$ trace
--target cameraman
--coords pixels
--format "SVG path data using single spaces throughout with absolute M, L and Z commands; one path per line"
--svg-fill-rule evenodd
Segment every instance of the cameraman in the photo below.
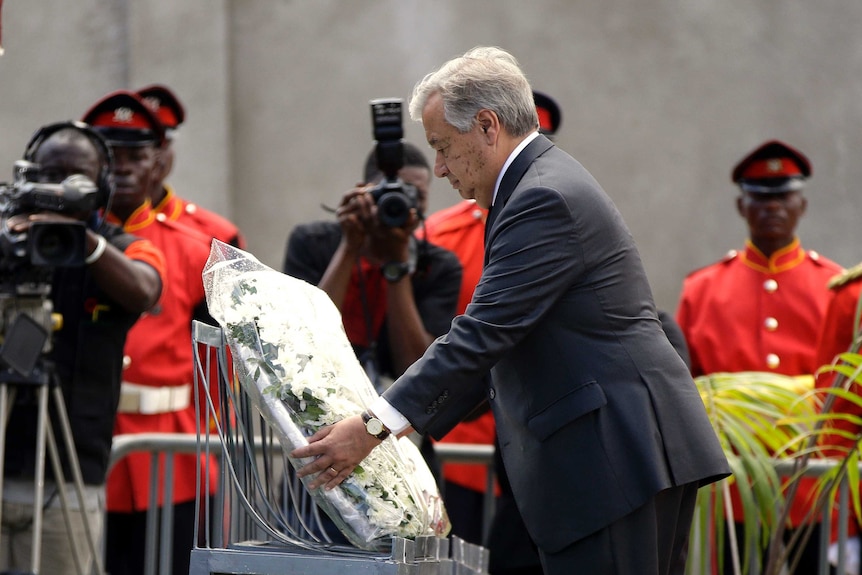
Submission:
M 73 545 L 78 551 L 85 574 L 90 572 L 93 559 L 87 542 L 80 510 L 83 506 L 95 541 L 100 541 L 104 514 L 105 480 L 120 389 L 124 342 L 128 331 L 142 313 L 153 307 L 160 297 L 165 268 L 163 255 L 152 243 L 129 234 L 101 219 L 113 192 L 110 176 L 113 166 L 111 152 L 102 138 L 84 124 L 69 122 L 42 127 L 28 144 L 24 159 L 34 164 L 32 181 L 56 184 L 74 174 L 81 174 L 96 183 L 99 200 L 97 211 L 73 213 L 44 212 L 15 214 L 6 220 L 4 233 L 25 234 L 33 222 L 86 222 L 85 264 L 52 270 L 50 296 L 54 311 L 62 316 L 62 324 L 52 335 L 52 348 L 46 358 L 62 391 L 85 487 L 83 503 L 69 484 L 67 488 L 73 531 L 67 531 L 50 463 L 46 467 L 44 519 L 41 537 L 41 572 L 56 574 L 78 573 L 73 558 Z M 15 439 L 7 443 L 4 462 L 3 519 L 0 569 L 30 571 L 31 554 L 37 424 L 36 390 L 31 386 L 18 386 L 6 433 Z M 55 411 L 51 405 L 51 421 L 61 456 L 64 479 L 73 478 Z M 1 267 L 11 265 L 6 255 Z

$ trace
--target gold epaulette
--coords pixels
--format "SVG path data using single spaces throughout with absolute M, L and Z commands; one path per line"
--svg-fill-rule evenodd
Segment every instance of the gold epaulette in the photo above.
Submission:
M 734 249 L 730 249 L 720 261 L 721 263 L 725 263 L 731 261 L 736 258 L 739 254 L 738 250 Z
M 836 289 L 858 278 L 862 277 L 862 262 L 852 267 L 847 269 L 831 278 L 827 284 L 829 289 Z
M 739 253 L 737 250 L 731 249 L 719 260 L 717 261 L 695 269 L 686 274 L 686 278 L 693 276 L 704 270 L 711 268 L 720 264 L 725 264 L 733 260 L 738 257 Z

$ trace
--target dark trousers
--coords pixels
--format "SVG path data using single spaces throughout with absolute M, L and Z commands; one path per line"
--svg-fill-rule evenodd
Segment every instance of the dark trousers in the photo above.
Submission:
M 542 575 L 542 567 L 537 548 L 526 528 L 511 491 L 504 488 L 496 501 L 495 512 L 490 531 L 488 546 L 490 552 L 489 565 L 489 572 L 493 575 Z
M 443 498 L 450 522 L 452 527 L 449 536 L 456 536 L 468 542 L 479 545 L 486 545 L 483 538 L 484 502 L 485 493 L 464 487 L 451 481 L 445 481 Z
M 645 504 L 629 514 L 591 535 L 578 541 L 556 553 L 539 552 L 545 575 L 570 575 L 577 573 L 611 575 L 684 575 L 686 551 L 698 488 L 696 484 L 688 484 L 661 491 Z
M 106 548 L 105 569 L 111 575 L 142 575 L 144 571 L 146 542 L 146 519 L 147 511 L 127 513 L 108 513 L 106 525 Z M 173 532 L 171 564 L 173 575 L 185 575 L 189 573 L 191 551 L 194 546 L 195 502 L 191 501 L 173 505 Z M 160 552 L 157 548 L 156 560 L 158 565 Z

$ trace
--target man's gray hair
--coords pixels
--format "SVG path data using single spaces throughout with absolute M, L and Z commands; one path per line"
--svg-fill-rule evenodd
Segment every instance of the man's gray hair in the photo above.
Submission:
M 516 138 L 525 135 L 538 128 L 538 118 L 531 88 L 515 57 L 498 47 L 476 47 L 464 54 L 445 63 L 437 70 L 425 76 L 414 88 L 409 105 L 410 116 L 414 120 L 420 120 L 428 98 L 436 93 L 441 94 L 445 120 L 460 132 L 465 133 L 472 128 L 477 113 L 484 108 L 496 113 L 504 129 Z

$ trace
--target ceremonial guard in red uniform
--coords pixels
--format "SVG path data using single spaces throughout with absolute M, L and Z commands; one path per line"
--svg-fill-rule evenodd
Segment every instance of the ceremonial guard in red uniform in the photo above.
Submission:
M 736 207 L 749 226 L 749 236 L 742 251 L 732 251 L 720 261 L 690 274 L 684 281 L 676 317 L 689 345 L 692 373 L 696 376 L 720 372 L 760 371 L 788 375 L 814 374 L 818 365 L 815 351 L 829 296 L 827 285 L 830 279 L 842 270 L 840 266 L 815 252 L 804 250 L 795 234 L 798 219 L 804 214 L 807 202 L 801 193 L 811 173 L 810 163 L 802 153 L 781 142 L 772 140 L 763 144 L 746 156 L 732 171 L 732 180 L 741 190 Z M 801 486 L 791 508 L 791 525 L 799 526 L 811 506 L 808 489 Z M 805 554 L 810 550 L 816 562 L 817 537 L 812 537 Z M 742 516 L 741 505 L 734 497 L 734 515 L 738 521 Z M 808 570 L 804 559 L 796 573 L 817 572 Z
M 750 235 L 741 251 L 733 250 L 719 262 L 691 273 L 684 281 L 677 317 L 689 345 L 693 375 L 700 375 L 718 372 L 761 371 L 790 375 L 813 374 L 817 367 L 815 349 L 829 297 L 826 283 L 843 268 L 813 251 L 804 250 L 794 232 L 799 218 L 804 214 L 806 203 L 801 191 L 811 171 L 809 162 L 801 153 L 780 142 L 772 141 L 758 147 L 733 170 L 733 181 L 741 187 L 742 195 L 736 200 L 739 212 L 749 223 Z
M 862 312 L 860 297 L 862 293 L 862 264 L 858 264 L 833 278 L 829 283 L 831 295 L 819 339 L 816 356 L 818 365 L 823 366 L 837 361 L 837 356 L 846 352 L 860 353 L 859 326 L 854 324 Z M 848 398 L 834 396 L 828 412 L 852 415 L 857 419 L 843 418 L 830 420 L 826 425 L 837 432 L 822 435 L 818 439 L 825 456 L 845 458 L 849 451 L 856 448 L 858 437 L 862 430 L 857 422 L 862 413 L 862 408 Z M 858 395 L 862 395 L 859 383 L 844 378 L 839 382 L 835 382 L 836 374 L 832 372 L 825 372 L 818 375 L 815 382 L 818 389 L 831 388 L 836 383 Z M 851 510 L 848 533 L 851 537 L 860 531 L 860 527 L 855 519 L 855 515 Z
M 191 341 L 191 323 L 193 319 L 209 320 L 201 274 L 209 254 L 211 238 L 152 210 L 149 195 L 157 157 L 165 136 L 162 125 L 135 93 L 120 91 L 104 96 L 82 118 L 107 138 L 116 156 L 114 175 L 116 188 L 110 219 L 122 225 L 125 231 L 149 240 L 163 251 L 166 259 L 167 277 L 159 304 L 141 318 L 129 332 L 125 348 L 124 369 L 120 401 L 114 435 L 149 432 L 196 433 L 196 421 L 192 385 L 194 372 Z M 146 538 L 146 511 L 149 505 L 150 454 L 136 453 L 124 458 L 113 467 L 108 479 L 107 569 L 113 575 L 142 573 Z M 174 458 L 173 507 L 174 522 L 173 573 L 187 573 L 193 540 L 197 473 L 205 463 L 193 455 L 179 455 Z M 164 501 L 164 479 L 159 477 L 159 506 L 170 503 Z M 213 461 L 210 466 L 210 485 L 215 489 L 217 472 Z
M 204 234 L 239 248 L 245 249 L 245 239 L 235 224 L 219 214 L 202 207 L 177 195 L 172 186 L 164 181 L 171 172 L 174 159 L 173 139 L 176 132 L 185 119 L 185 110 L 176 95 L 166 86 L 155 84 L 137 90 L 137 94 L 154 113 L 165 129 L 165 137 L 157 164 L 159 174 L 154 180 L 150 199 L 156 212 L 165 215 L 170 221 L 176 221 L 200 231 Z

